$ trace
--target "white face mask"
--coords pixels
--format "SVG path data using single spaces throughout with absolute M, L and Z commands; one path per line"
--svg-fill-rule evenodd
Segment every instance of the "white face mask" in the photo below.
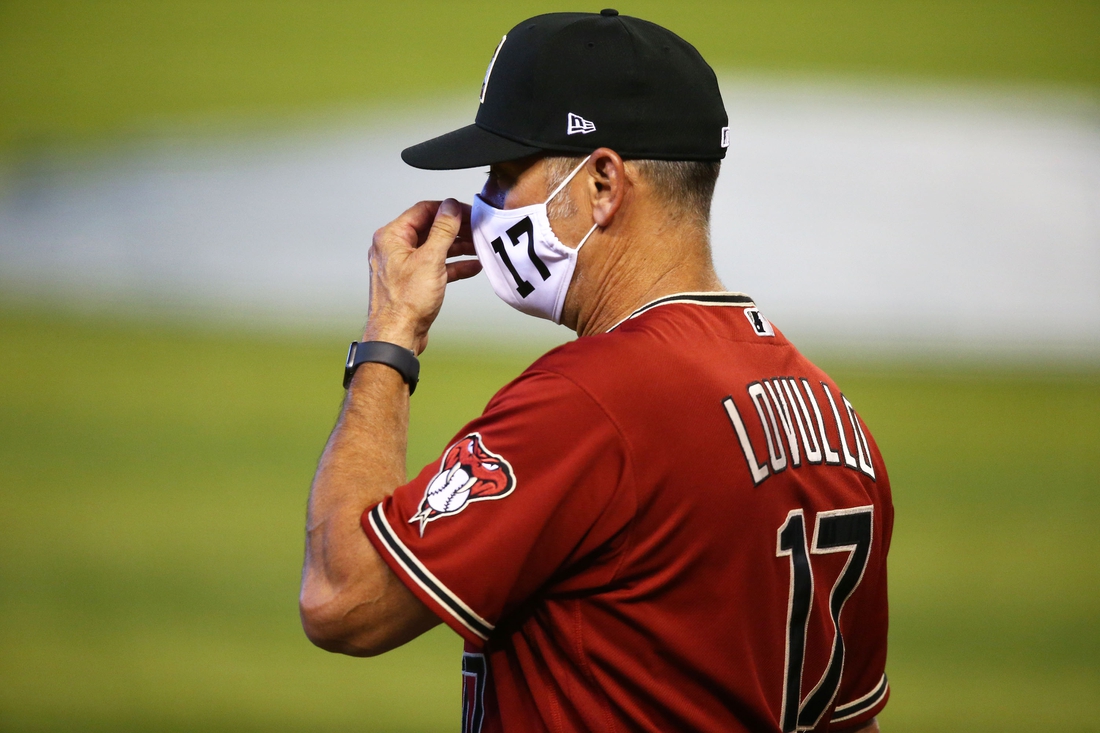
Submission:
M 548 218 L 547 205 L 569 182 L 587 161 L 586 157 L 551 194 L 546 202 L 515 209 L 496 209 L 477 195 L 472 205 L 471 222 L 476 253 L 495 292 L 502 300 L 523 313 L 560 323 L 565 298 L 576 266 L 578 253 L 596 228 L 595 223 L 574 250 L 563 245 L 552 230 Z

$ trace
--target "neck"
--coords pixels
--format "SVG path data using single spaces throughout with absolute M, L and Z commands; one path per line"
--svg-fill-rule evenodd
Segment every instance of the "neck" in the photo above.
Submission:
M 624 233 L 600 244 L 582 268 L 580 262 L 567 301 L 567 317 L 565 322 L 581 336 L 604 333 L 642 306 L 659 298 L 682 292 L 719 292 L 725 289 L 714 270 L 706 233 L 693 226 L 647 228 L 645 235 Z

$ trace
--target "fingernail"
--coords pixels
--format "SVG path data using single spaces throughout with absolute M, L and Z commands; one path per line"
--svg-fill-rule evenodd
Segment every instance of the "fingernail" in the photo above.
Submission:
M 460 215 L 460 207 L 457 201 L 449 198 L 443 201 L 440 207 L 439 212 L 440 215 L 456 217 Z

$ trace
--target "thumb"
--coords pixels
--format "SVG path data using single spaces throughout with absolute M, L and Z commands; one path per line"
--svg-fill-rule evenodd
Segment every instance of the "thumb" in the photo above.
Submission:
M 432 254 L 437 254 L 441 259 L 445 259 L 448 251 L 459 233 L 461 226 L 461 207 L 456 200 L 449 198 L 441 203 L 436 213 L 435 219 L 428 235 L 421 248 L 430 250 Z

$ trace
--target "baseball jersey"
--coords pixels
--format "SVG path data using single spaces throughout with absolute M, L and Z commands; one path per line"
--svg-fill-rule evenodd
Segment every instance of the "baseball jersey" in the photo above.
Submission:
M 366 535 L 400 579 L 466 641 L 462 662 L 463 731 L 827 731 L 859 726 L 880 711 L 890 694 L 885 674 L 887 627 L 886 561 L 893 519 L 888 477 L 876 444 L 849 399 L 740 293 L 674 295 L 646 305 L 605 334 L 583 337 L 551 351 L 493 397 L 482 415 L 463 428 L 438 460 L 361 517 Z

